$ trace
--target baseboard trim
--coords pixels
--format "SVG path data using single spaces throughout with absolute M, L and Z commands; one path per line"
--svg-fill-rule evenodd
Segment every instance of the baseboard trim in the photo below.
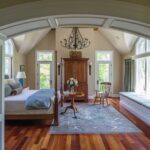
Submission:
M 110 97 L 115 98 L 119 98 L 119 94 L 111 94 Z
M 115 98 L 119 98 L 119 94 L 110 94 L 110 97 Z M 88 99 L 94 99 L 95 95 L 90 95 L 89 94 Z

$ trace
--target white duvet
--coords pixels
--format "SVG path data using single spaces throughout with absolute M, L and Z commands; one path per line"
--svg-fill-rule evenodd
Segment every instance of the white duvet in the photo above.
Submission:
M 23 90 L 21 94 L 13 96 L 9 96 L 5 98 L 5 114 L 52 114 L 53 112 L 53 107 L 52 107 L 54 105 L 50 105 L 52 106 L 49 109 L 33 110 L 29 110 L 25 109 L 25 102 L 29 96 L 30 96 L 39 90 L 30 90 L 27 88 Z

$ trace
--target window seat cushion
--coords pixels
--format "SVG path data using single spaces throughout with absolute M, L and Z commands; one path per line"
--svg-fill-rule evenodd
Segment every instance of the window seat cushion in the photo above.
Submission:
M 133 92 L 120 92 L 120 96 L 121 95 L 128 98 L 133 101 L 139 104 L 144 106 L 145 107 L 149 108 L 150 110 L 150 98 L 144 97 L 146 96 L 138 95 L 137 93 Z

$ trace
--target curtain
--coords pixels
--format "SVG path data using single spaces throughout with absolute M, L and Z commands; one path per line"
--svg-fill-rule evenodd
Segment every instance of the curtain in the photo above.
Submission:
M 134 60 L 130 59 L 125 59 L 125 68 L 124 83 L 124 90 L 127 91 L 134 91 L 135 89 L 134 80 L 134 75 L 135 71 L 134 67 L 135 69 L 135 64 Z

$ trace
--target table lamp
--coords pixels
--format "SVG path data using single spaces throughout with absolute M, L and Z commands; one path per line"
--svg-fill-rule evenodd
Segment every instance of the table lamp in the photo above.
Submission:
M 19 79 L 19 81 L 23 87 L 24 84 L 24 79 L 26 79 L 26 75 L 25 72 L 18 72 L 16 76 L 17 79 Z

